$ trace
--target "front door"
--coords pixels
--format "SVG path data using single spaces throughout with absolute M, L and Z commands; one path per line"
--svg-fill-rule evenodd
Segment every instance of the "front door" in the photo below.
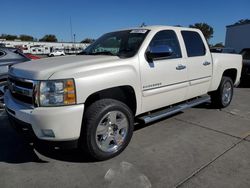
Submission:
M 185 98 L 188 86 L 189 86 L 188 79 L 187 70 L 187 66 L 185 61 L 182 57 L 182 55 L 178 39 L 175 31 L 171 30 L 162 30 L 155 34 L 149 45 L 147 51 L 151 48 L 163 45 L 167 45 L 171 48 L 173 52 L 171 56 L 163 58 L 156 60 L 149 61 L 146 56 L 142 58 L 140 63 L 142 91 L 142 111 L 145 112 L 160 108 L 166 106 L 179 102 L 183 101 Z

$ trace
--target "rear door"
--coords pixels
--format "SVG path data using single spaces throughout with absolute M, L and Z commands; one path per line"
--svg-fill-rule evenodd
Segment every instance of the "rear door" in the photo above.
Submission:
M 203 36 L 201 37 L 202 33 L 201 32 L 191 31 L 181 31 L 181 32 L 184 42 L 186 49 L 186 62 L 188 70 L 188 78 L 190 86 L 188 89 L 187 95 L 187 99 L 202 95 L 207 93 L 210 83 L 212 75 L 212 61 L 211 54 L 208 47 L 207 43 L 204 37 Z

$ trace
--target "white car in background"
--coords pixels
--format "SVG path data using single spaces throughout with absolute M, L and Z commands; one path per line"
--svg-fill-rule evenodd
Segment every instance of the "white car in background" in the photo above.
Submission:
M 62 50 L 57 50 L 52 52 L 47 56 L 51 57 L 56 56 L 65 56 L 65 52 Z

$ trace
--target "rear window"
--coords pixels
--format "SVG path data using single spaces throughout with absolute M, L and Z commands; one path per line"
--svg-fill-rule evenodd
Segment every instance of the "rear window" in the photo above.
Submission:
M 187 52 L 188 57 L 204 56 L 206 54 L 206 50 L 203 42 L 201 37 L 200 37 L 199 33 L 191 31 L 182 31 L 181 33 L 183 37 Z

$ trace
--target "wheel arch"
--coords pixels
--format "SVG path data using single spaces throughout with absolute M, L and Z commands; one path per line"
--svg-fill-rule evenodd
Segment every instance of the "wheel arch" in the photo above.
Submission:
M 233 68 L 232 69 L 228 69 L 224 71 L 222 77 L 225 76 L 231 78 L 234 84 L 235 84 L 237 76 L 237 69 Z
M 87 107 L 89 106 L 96 101 L 103 99 L 112 99 L 117 100 L 124 103 L 125 104 L 129 107 L 134 115 L 136 114 L 137 108 L 137 101 L 135 91 L 133 87 L 128 85 L 123 85 L 125 86 L 119 86 L 106 89 L 98 91 L 88 96 L 85 102 L 85 109 L 89 108 Z
M 228 77 L 232 79 L 234 85 L 237 85 L 237 83 L 239 79 L 239 75 L 238 75 L 239 73 L 237 69 L 235 68 L 229 68 L 227 69 L 223 71 L 222 71 L 219 69 L 214 69 L 214 72 L 212 78 L 211 84 L 209 89 L 209 93 L 210 92 L 214 91 L 218 89 L 220 84 L 223 77 L 224 76 Z

